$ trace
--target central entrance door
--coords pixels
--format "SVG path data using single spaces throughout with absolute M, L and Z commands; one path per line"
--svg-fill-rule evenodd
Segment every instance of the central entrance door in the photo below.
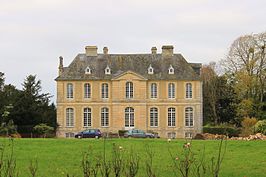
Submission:
M 126 129 L 130 129 L 134 128 L 134 109 L 131 107 L 127 107 L 125 110 L 125 127 Z

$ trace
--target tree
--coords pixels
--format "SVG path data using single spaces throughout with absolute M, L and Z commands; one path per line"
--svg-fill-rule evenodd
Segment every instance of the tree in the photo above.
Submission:
M 4 86 L 5 78 L 4 77 L 4 73 L 0 72 L 0 91 L 2 91 Z
M 226 59 L 222 60 L 221 64 L 222 63 L 224 67 L 225 71 L 231 75 L 235 85 L 236 90 L 241 99 L 248 99 L 253 98 L 251 99 L 257 100 L 261 102 L 265 101 L 265 97 L 266 87 L 265 83 L 266 79 L 266 60 L 265 56 L 266 36 L 266 32 L 262 33 L 242 36 L 236 39 L 232 44 Z
M 55 125 L 54 123 L 56 118 L 55 115 L 55 110 L 54 105 L 49 105 L 49 101 L 51 96 L 47 93 L 41 93 L 41 82 L 40 80 L 36 80 L 36 76 L 30 75 L 28 76 L 27 76 L 22 85 L 23 87 L 22 91 L 20 92 L 18 100 L 14 103 L 14 110 L 12 114 L 12 116 L 16 125 L 18 125 L 18 131 L 28 133 L 32 132 L 34 126 L 39 124 L 42 123 L 47 123 L 52 126 L 56 126 Z
M 50 134 L 53 133 L 54 129 L 54 128 L 42 123 L 40 124 L 39 124 L 33 127 L 35 128 L 33 128 L 34 132 L 35 132 L 40 135 L 42 135 L 44 138 L 48 135 L 46 134 Z

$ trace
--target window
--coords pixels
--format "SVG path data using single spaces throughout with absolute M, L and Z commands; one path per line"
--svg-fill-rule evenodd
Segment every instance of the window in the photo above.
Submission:
M 156 83 L 152 83 L 151 86 L 151 98 L 157 98 L 157 84 Z
M 192 107 L 189 107 L 185 108 L 185 126 L 190 127 L 194 126 L 193 125 L 193 108 Z
M 102 86 L 102 98 L 108 98 L 108 84 L 107 83 L 103 83 Z
M 91 74 L 91 70 L 89 66 L 85 69 L 85 74 Z
M 172 127 L 176 125 L 176 115 L 175 108 L 168 108 L 168 126 Z
M 185 132 L 185 138 L 187 138 L 191 139 L 193 136 L 192 132 Z
M 126 98 L 133 98 L 133 83 L 131 82 L 127 82 L 126 85 Z
M 67 86 L 67 98 L 73 98 L 73 84 L 72 83 L 68 83 Z
M 158 109 L 156 108 L 150 108 L 150 126 L 153 127 L 157 127 L 158 125 Z
M 169 83 L 168 86 L 168 98 L 172 99 L 175 98 L 175 87 L 174 83 Z
M 66 111 L 66 127 L 73 127 L 74 125 L 74 109 L 72 108 L 67 108 Z
M 186 83 L 186 98 L 192 98 L 192 84 L 190 83 Z
M 84 98 L 91 98 L 91 85 L 89 83 L 85 83 L 87 84 L 84 84 Z
M 107 64 L 107 67 L 105 69 L 105 74 L 106 74 L 110 75 L 111 74 L 111 70 L 109 66 Z
M 168 74 L 174 74 L 174 69 L 171 64 L 170 67 L 168 69 Z
M 177 138 L 176 137 L 176 133 L 174 132 L 170 132 L 166 135 L 168 135 L 168 138 L 173 139 Z
M 92 116 L 91 115 L 91 108 L 84 108 L 84 113 L 83 111 L 84 116 L 83 119 L 84 117 L 83 126 L 86 127 L 90 127 L 91 125 Z
M 106 108 L 102 108 L 101 111 L 101 126 L 104 127 L 110 126 L 109 125 L 109 109 L 105 107 Z
M 125 127 L 134 127 L 134 109 L 131 107 L 127 107 L 125 110 Z
M 150 65 L 148 69 L 148 74 L 153 74 L 154 72 L 154 71 L 151 65 Z
M 74 133 L 72 132 L 68 132 L 65 134 L 66 138 L 73 138 L 74 137 Z

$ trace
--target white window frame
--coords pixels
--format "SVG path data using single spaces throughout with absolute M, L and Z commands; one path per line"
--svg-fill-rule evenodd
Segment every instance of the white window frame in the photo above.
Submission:
M 169 107 L 167 111 L 168 125 L 168 127 L 175 127 L 176 125 L 176 108 L 172 107 Z
M 83 127 L 91 127 L 92 125 L 92 113 L 91 108 L 87 107 L 83 109 Z
M 192 99 L 192 83 L 186 83 L 185 88 L 186 86 L 186 93 L 185 98 L 188 99 Z
M 74 97 L 74 88 L 73 83 L 67 83 L 67 96 L 66 94 L 67 99 L 73 99 Z
M 105 74 L 110 75 L 111 74 L 111 70 L 109 66 L 107 64 L 107 67 L 105 69 Z
M 91 74 L 91 70 L 89 66 L 85 69 L 85 74 Z
M 125 128 L 134 128 L 135 123 L 134 120 L 135 122 L 134 118 L 135 120 L 134 116 L 135 118 L 134 112 L 134 108 L 130 107 L 126 107 L 125 110 Z
M 74 127 L 74 119 L 75 121 L 74 114 L 74 108 L 66 108 L 66 127 Z
M 105 107 L 101 108 L 101 127 L 109 127 L 109 108 Z
M 148 69 L 148 74 L 154 74 L 154 70 L 152 66 L 150 65 Z
M 157 87 L 158 89 L 157 84 L 158 83 L 151 83 L 150 88 L 151 88 L 151 92 L 149 93 L 151 93 L 150 97 L 153 99 L 156 99 L 158 96 L 158 92 Z
M 168 83 L 168 98 L 171 99 L 175 99 L 175 84 L 173 83 Z
M 127 82 L 126 83 L 126 91 L 125 89 L 126 93 L 126 98 L 128 99 L 132 99 L 134 94 L 134 87 L 133 82 L 129 81 Z
M 194 111 L 193 107 L 186 107 L 185 110 L 185 127 L 193 127 L 194 125 Z
M 109 92 L 108 94 L 109 90 L 109 84 L 107 83 L 102 83 L 101 86 L 101 98 L 104 99 L 108 99 L 109 97 Z
M 84 86 L 84 98 L 87 99 L 91 98 L 91 84 L 89 83 L 85 83 Z
M 172 65 L 170 65 L 170 67 L 168 69 L 168 74 L 174 74 L 174 69 Z
M 66 134 L 65 132 L 65 137 L 68 138 L 74 138 L 75 134 L 72 132 L 67 132 Z
M 158 108 L 154 107 L 151 107 L 150 110 L 150 127 L 158 127 Z

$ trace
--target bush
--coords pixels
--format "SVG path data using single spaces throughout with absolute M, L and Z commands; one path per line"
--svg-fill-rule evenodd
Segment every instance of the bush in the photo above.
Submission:
M 124 137 L 124 134 L 128 131 L 126 130 L 118 130 L 119 137 Z
M 255 129 L 256 133 L 264 133 L 262 134 L 266 135 L 266 120 L 262 120 L 258 121 L 255 125 Z
M 46 136 L 53 133 L 54 129 L 54 128 L 42 123 L 41 124 L 34 126 L 34 129 L 33 127 L 34 132 L 43 136 L 43 137 L 47 137 Z
M 230 137 L 234 136 L 235 137 L 239 136 L 240 132 L 240 129 L 235 127 L 228 127 L 230 126 L 225 127 L 219 126 L 221 127 L 217 126 L 212 126 L 214 127 L 209 126 L 207 127 L 203 127 L 203 133 L 217 134 L 222 135 L 228 135 Z
M 241 136 L 248 136 L 255 133 L 255 127 L 254 127 L 257 122 L 257 120 L 258 119 L 254 118 L 245 117 L 241 123 L 242 127 Z
M 17 129 L 16 124 L 15 126 L 13 120 L 8 120 L 10 121 L 6 124 L 7 123 L 2 123 L 0 127 L 0 135 L 5 136 L 7 136 L 11 134 L 15 134 L 17 133 Z

